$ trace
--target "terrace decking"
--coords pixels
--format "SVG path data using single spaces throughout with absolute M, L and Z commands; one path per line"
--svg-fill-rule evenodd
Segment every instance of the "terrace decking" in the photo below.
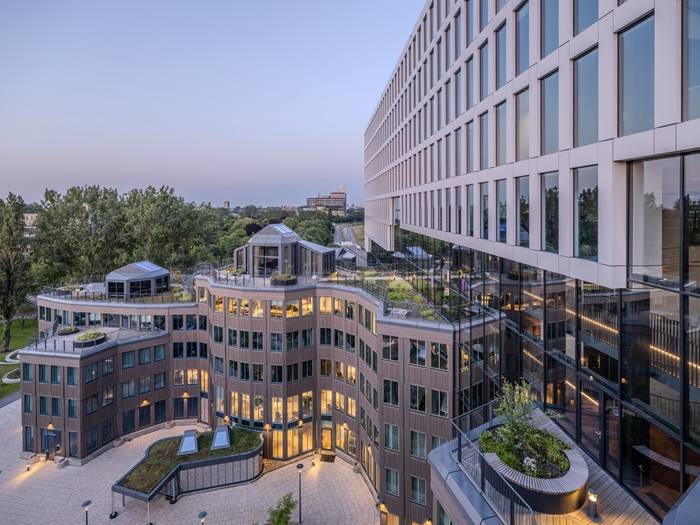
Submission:
M 589 490 L 598 495 L 598 518 L 594 519 L 588 515 L 588 503 L 575 512 L 564 515 L 550 515 L 535 513 L 537 523 L 543 525 L 597 525 L 601 524 L 628 525 L 650 525 L 659 523 L 648 511 L 620 486 L 620 484 L 584 453 L 582 453 L 589 470 Z M 547 430 L 572 447 L 577 447 L 568 436 L 551 420 L 537 410 L 533 418 L 536 425 Z

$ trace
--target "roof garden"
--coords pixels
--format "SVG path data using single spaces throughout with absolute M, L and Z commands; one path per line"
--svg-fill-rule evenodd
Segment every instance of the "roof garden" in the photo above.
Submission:
M 149 447 L 145 457 L 120 480 L 117 484 L 129 489 L 149 495 L 173 469 L 180 464 L 237 455 L 252 451 L 261 445 L 260 432 L 233 427 L 228 429 L 229 446 L 212 446 L 216 434 L 219 430 L 198 434 L 188 430 L 184 435 L 160 440 Z M 192 453 L 181 452 L 181 444 L 185 439 L 190 440 L 196 439 L 196 444 L 187 442 L 188 446 Z

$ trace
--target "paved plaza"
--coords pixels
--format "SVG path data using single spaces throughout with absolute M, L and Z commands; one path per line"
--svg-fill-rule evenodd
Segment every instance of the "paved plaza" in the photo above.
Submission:
M 126 498 L 126 508 L 121 508 L 121 496 L 115 496 L 119 516 L 114 520 L 107 519 L 111 506 L 111 485 L 142 457 L 148 445 L 157 439 L 180 434 L 188 427 L 161 430 L 133 440 L 108 451 L 82 467 L 57 468 L 53 463 L 35 463 L 29 472 L 25 472 L 25 461 L 19 458 L 21 446 L 20 400 L 0 408 L 0 523 L 18 525 L 43 523 L 73 525 L 83 523 L 84 517 L 80 505 L 86 499 L 92 499 L 89 515 L 89 524 L 133 525 L 146 522 L 146 504 Z M 282 495 L 291 491 L 296 497 L 298 484 L 297 470 L 293 464 L 263 475 L 254 483 L 184 496 L 173 506 L 160 496 L 151 503 L 150 518 L 155 525 L 198 523 L 197 514 L 203 510 L 208 511 L 207 524 L 265 524 L 267 515 L 267 508 L 274 505 Z M 371 495 L 360 474 L 353 473 L 351 466 L 340 459 L 330 463 L 317 462 L 313 468 L 310 458 L 304 460 L 302 502 L 303 524 L 363 525 L 379 523 L 379 515 Z

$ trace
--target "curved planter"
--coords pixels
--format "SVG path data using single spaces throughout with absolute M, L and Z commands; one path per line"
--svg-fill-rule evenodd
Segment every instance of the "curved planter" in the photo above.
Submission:
M 88 348 L 100 345 L 107 340 L 107 334 L 101 334 L 93 339 L 85 340 L 86 341 L 75 340 L 73 344 L 74 348 L 79 349 Z
M 570 464 L 570 468 L 563 476 L 556 478 L 538 478 L 527 475 L 512 468 L 506 464 L 494 453 L 485 453 L 484 455 L 489 465 L 499 474 L 506 479 L 525 501 L 535 511 L 550 514 L 566 514 L 577 510 L 585 503 L 589 473 L 585 459 L 578 451 L 571 449 L 564 450 Z

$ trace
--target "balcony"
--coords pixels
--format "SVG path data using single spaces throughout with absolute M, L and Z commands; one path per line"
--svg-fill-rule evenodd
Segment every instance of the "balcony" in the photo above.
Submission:
M 494 409 L 499 399 L 453 420 L 456 438 L 428 454 L 431 470 L 431 486 L 433 494 L 454 523 L 475 523 L 518 525 L 535 525 L 539 524 L 558 525 L 615 523 L 623 525 L 656 524 L 656 519 L 648 512 L 607 473 L 584 452 L 550 419 L 537 407 L 533 413 L 532 423 L 535 427 L 548 431 L 565 443 L 582 457 L 588 469 L 587 501 L 577 510 L 563 514 L 548 514 L 534 510 L 524 499 L 522 487 L 506 479 L 487 459 L 484 453 L 480 450 L 478 440 L 483 431 L 497 426 L 501 422 L 495 416 Z

